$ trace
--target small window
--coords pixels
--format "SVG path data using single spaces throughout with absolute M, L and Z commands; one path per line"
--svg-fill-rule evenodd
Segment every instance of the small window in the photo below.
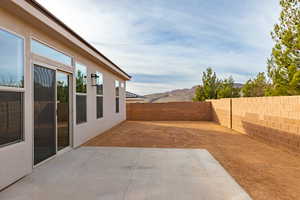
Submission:
M 72 58 L 69 56 L 65 55 L 65 54 L 58 51 L 48 46 L 37 41 L 33 39 L 31 41 L 31 51 L 36 54 L 39 55 L 46 57 L 53 60 L 64 64 L 67 65 L 71 66 L 72 64 Z
M 119 96 L 119 94 L 120 82 L 116 80 L 115 83 L 115 90 L 116 96 Z
M 87 122 L 87 100 L 86 95 L 76 95 L 76 123 L 78 124 L 82 123 Z
M 82 123 L 87 122 L 87 69 L 85 66 L 78 63 L 76 63 L 76 123 L 78 124 Z
M 23 140 L 23 118 L 24 120 L 23 113 L 23 93 L 21 92 L 0 92 L 0 146 L 18 142 Z
M 86 93 L 87 91 L 87 68 L 85 66 L 78 63 L 76 63 L 76 92 L 79 93 Z
M 14 87 L 23 88 L 24 86 L 24 40 L 20 37 L 19 37 L 1 29 L 0 30 L 0 82 L 0 86 Z
M 97 90 L 97 95 L 103 95 L 103 76 L 100 72 L 96 72 L 97 78 L 97 86 L 96 84 Z
M 116 101 L 115 106 L 116 104 L 116 113 L 119 113 L 119 94 L 120 86 L 120 82 L 116 80 L 115 83 L 115 87 Z
M 100 72 L 96 72 L 97 77 L 96 92 L 96 105 L 97 115 L 97 119 L 102 118 L 103 116 L 103 76 Z

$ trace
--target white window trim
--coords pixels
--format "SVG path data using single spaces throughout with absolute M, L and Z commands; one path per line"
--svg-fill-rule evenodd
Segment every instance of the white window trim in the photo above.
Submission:
M 87 96 L 87 94 L 85 93 L 76 93 L 76 95 L 83 96 Z
M 0 91 L 9 92 L 25 92 L 25 88 L 12 87 L 4 86 L 0 86 Z

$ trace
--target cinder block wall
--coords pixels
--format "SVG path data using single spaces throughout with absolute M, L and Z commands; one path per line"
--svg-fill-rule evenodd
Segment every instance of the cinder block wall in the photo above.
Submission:
M 169 103 L 131 103 L 126 105 L 127 115 L 127 120 L 153 121 L 208 121 L 212 119 L 211 104 L 210 102 L 171 102 Z
M 278 144 L 300 151 L 300 96 L 287 96 L 285 97 L 266 97 L 244 98 L 235 98 L 231 99 L 232 102 L 232 107 L 228 106 L 228 102 L 230 99 L 224 99 L 211 101 L 212 103 L 212 109 L 216 116 L 212 118 L 215 121 L 224 126 L 228 127 L 228 113 L 232 113 L 231 118 L 232 129 L 242 133 L 244 133 L 256 138 L 275 144 Z
M 226 128 L 231 128 L 231 99 L 223 99 L 219 100 L 210 100 L 207 102 L 211 102 L 212 108 L 212 120 L 218 123 L 223 126 L 228 127 Z
M 262 140 L 275 144 L 282 145 L 295 150 L 300 151 L 300 96 L 288 96 L 284 97 L 265 97 L 243 98 L 224 99 L 216 100 L 210 100 L 206 102 L 187 102 L 165 103 L 139 103 L 127 104 L 127 120 L 133 120 L 156 121 L 198 121 L 211 120 L 216 122 L 223 126 Z
M 300 150 L 300 96 L 291 96 L 289 97 L 272 97 L 250 98 L 246 98 L 232 99 L 232 128 L 240 132 L 248 134 L 252 136 L 260 138 L 273 143 L 276 143 L 296 149 Z

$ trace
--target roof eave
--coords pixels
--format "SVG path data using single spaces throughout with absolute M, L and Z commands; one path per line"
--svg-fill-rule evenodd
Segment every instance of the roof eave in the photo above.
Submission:
M 105 56 L 99 51 L 84 39 L 80 36 L 74 31 L 60 20 L 54 15 L 40 4 L 34 0 L 23 0 L 25 1 L 42 13 L 44 15 L 53 21 L 64 29 L 72 35 L 90 49 L 101 57 L 105 59 L 108 63 L 115 67 L 118 70 L 114 70 L 112 67 L 111 69 L 115 71 L 121 75 L 127 80 L 131 80 L 131 76 L 124 71 L 118 66 Z

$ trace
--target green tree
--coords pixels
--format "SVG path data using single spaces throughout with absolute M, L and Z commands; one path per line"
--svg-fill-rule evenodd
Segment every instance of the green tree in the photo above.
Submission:
M 202 81 L 202 86 L 200 86 L 196 88 L 195 95 L 193 99 L 195 101 L 203 101 L 207 99 L 216 99 L 217 97 L 217 92 L 219 85 L 220 82 L 217 77 L 215 72 L 213 72 L 212 68 L 208 68 L 207 67 L 206 72 L 203 72 Z
M 193 101 L 205 101 L 206 99 L 204 92 L 203 86 L 198 86 L 195 90 L 195 94 L 193 98 Z
M 271 56 L 268 62 L 268 75 L 272 82 L 272 86 L 267 90 L 266 95 L 295 95 L 300 94 L 300 0 L 280 0 L 280 4 L 282 8 L 280 16 L 279 23 L 274 26 L 274 30 L 271 34 L 273 39 L 275 42 L 275 46 L 273 47 Z
M 78 69 L 76 76 L 76 92 L 85 93 L 86 93 L 87 89 L 86 80 L 86 76 L 79 70 Z
M 268 84 L 264 73 L 262 72 L 261 72 L 257 74 L 256 78 L 253 79 L 249 79 L 242 88 L 241 90 L 244 97 L 258 97 L 265 96 L 265 94 L 269 86 L 269 84 Z
M 231 76 L 230 77 L 221 81 L 220 82 L 219 87 L 217 93 L 217 98 L 232 98 L 239 97 L 240 95 L 240 88 L 235 87 L 234 80 Z

